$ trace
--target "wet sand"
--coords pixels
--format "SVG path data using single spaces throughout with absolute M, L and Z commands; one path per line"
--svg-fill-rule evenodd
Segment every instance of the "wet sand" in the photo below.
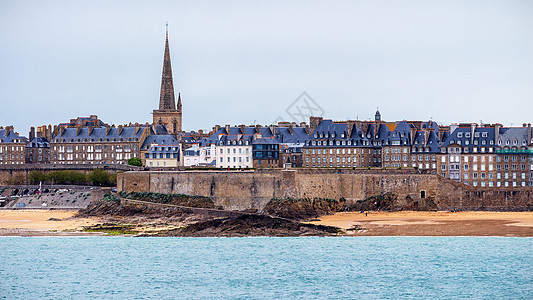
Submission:
M 84 226 L 88 226 L 100 223 L 99 218 L 72 218 L 78 211 L 44 210 L 28 210 L 0 210 L 0 236 L 49 236 L 62 235 L 67 236 L 78 235 L 96 235 L 92 233 L 81 232 Z M 97 235 L 102 235 L 98 233 Z
M 404 212 L 370 212 L 366 215 L 358 212 L 339 213 L 323 217 L 309 223 L 340 227 L 347 231 L 347 235 L 364 236 L 502 236 L 533 237 L 533 212 L 422 212 L 406 211 Z
M 358 212 L 340 213 L 322 217 L 309 223 L 339 227 L 345 230 L 347 236 L 502 236 L 533 237 L 533 212 L 409 212 L 370 212 L 366 215 Z M 73 236 L 102 235 L 102 233 L 89 233 L 81 231 L 84 226 L 92 226 L 103 222 L 105 220 L 97 217 L 83 218 L 73 218 L 77 211 L 43 210 L 0 210 L 0 236 Z

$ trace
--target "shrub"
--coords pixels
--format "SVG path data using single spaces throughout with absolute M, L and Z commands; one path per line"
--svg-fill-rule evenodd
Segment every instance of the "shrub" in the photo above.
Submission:
M 134 157 L 132 158 L 131 158 L 127 161 L 128 165 L 137 166 L 142 166 L 142 160 L 140 158 Z

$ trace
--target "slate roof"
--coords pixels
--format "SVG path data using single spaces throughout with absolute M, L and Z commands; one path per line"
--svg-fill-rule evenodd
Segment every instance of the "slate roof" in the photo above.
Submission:
M 279 144 L 279 141 L 277 139 L 273 138 L 258 138 L 254 140 L 253 140 L 252 144 Z
M 441 143 L 435 131 L 418 131 L 415 135 L 414 140 L 412 144 L 412 152 L 414 153 L 418 152 L 429 153 L 440 153 Z M 426 139 L 426 134 L 427 136 L 427 142 Z
M 528 129 L 527 127 L 518 127 L 516 128 L 500 128 L 498 141 L 495 142 L 501 147 L 516 147 L 518 148 L 523 147 L 527 147 L 529 143 L 532 143 L 532 141 L 527 141 Z
M 385 124 L 380 124 L 376 136 L 374 136 L 374 124 L 369 124 L 369 125 L 365 133 L 356 123 L 354 126 L 349 137 L 347 136 L 348 132 L 348 123 L 335 123 L 331 120 L 322 120 L 311 136 L 311 141 L 307 142 L 307 145 L 318 146 L 327 146 L 329 147 L 334 146 L 341 147 L 352 146 L 375 147 L 372 142 L 383 143 L 388 138 L 389 130 Z
M 78 128 L 66 128 L 59 134 L 53 137 L 51 142 L 102 142 L 125 141 L 138 141 L 147 127 L 142 125 L 136 133 L 136 127 L 133 126 L 129 127 L 124 127 L 119 134 L 119 127 L 111 127 L 106 134 L 107 127 L 99 127 L 93 128 L 92 132 L 89 135 L 89 127 L 82 127 L 78 134 Z
M 166 153 L 172 154 L 179 153 L 180 149 L 180 148 L 179 144 L 176 144 L 172 145 L 163 145 L 165 146 L 159 145 L 155 145 L 150 147 L 148 151 L 149 154 L 154 154 L 152 153 L 161 154 L 168 154 Z
M 387 141 L 389 143 L 385 143 L 383 144 L 392 145 L 410 145 L 411 143 L 411 130 L 412 126 L 408 123 L 404 121 L 402 121 L 397 123 L 393 131 L 389 132 L 389 135 Z
M 184 156 L 199 156 L 200 154 L 200 148 L 197 146 L 195 145 L 191 147 L 184 150 Z
M 301 127 L 294 127 L 291 135 L 290 129 L 285 127 L 280 127 L 275 129 L 276 133 L 275 136 L 279 143 L 286 144 L 300 144 L 310 140 L 311 136 L 307 134 L 305 128 Z
M 470 152 L 472 152 L 474 147 L 479 149 L 481 147 L 491 147 L 495 146 L 495 128 L 491 127 L 476 127 L 474 130 L 474 134 L 472 135 L 470 127 L 459 127 L 452 132 L 446 139 L 442 144 L 443 147 L 447 147 L 452 144 L 459 144 L 463 149 L 467 147 Z
M 14 143 L 15 140 L 19 140 L 17 141 L 21 143 L 25 143 L 27 142 L 27 138 L 23 136 L 21 136 L 12 130 L 10 130 L 6 137 L 6 129 L 0 129 L 0 143 Z
M 179 141 L 172 135 L 151 135 L 146 138 L 141 147 L 141 150 L 145 150 L 150 148 L 150 145 L 155 143 L 155 144 L 164 146 L 169 145 L 175 145 L 179 144 Z
M 29 148 L 49 148 L 50 146 L 50 144 L 46 138 L 42 137 L 35 137 L 24 147 Z

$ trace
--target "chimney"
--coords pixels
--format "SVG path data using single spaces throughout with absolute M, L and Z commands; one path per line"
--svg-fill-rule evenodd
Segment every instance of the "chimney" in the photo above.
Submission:
M 35 137 L 35 128 L 33 127 L 30 128 L 29 139 L 30 141 L 34 139 Z
M 45 138 L 49 141 L 51 141 L 52 137 L 52 127 L 49 123 L 47 130 L 46 129 L 46 134 Z
M 106 127 L 106 136 L 109 134 L 111 127 L 108 125 L 104 126 Z M 138 127 L 136 127 L 137 130 L 136 131 L 137 134 Z
M 494 125 L 495 131 L 495 141 L 494 141 L 497 146 L 498 144 L 499 138 L 499 134 L 501 126 L 501 124 L 497 123 Z
M 260 131 L 261 125 L 259 124 L 257 124 L 255 125 L 256 133 L 260 133 L 258 134 L 262 133 Z
M 471 123 L 471 132 L 470 143 L 473 144 L 474 140 L 474 135 L 475 129 L 477 124 L 475 123 Z
M 239 126 L 242 134 L 245 134 L 246 126 L 242 124 L 240 125 Z
M 221 126 L 219 125 L 215 125 L 213 128 L 214 133 L 218 132 L 220 130 Z
M 314 132 L 320 123 L 323 119 L 322 117 L 315 117 L 311 116 L 310 119 L 310 128 L 312 132 Z
M 291 123 L 289 126 L 289 131 L 292 136 L 293 132 L 293 131 L 296 124 L 295 123 Z
M 199 135 L 203 135 L 203 129 L 199 129 L 198 132 Z
M 228 125 L 225 125 L 225 130 L 228 135 L 230 134 L 230 127 L 232 126 Z
M 275 138 L 276 132 L 276 127 L 275 125 L 271 125 L 269 126 L 272 136 L 274 136 Z
M 527 123 L 527 143 L 529 144 L 533 144 L 533 141 L 531 140 L 533 137 L 533 131 L 531 131 L 531 123 Z
M 93 126 L 89 126 L 88 129 L 88 135 L 91 135 L 93 131 L 94 127 Z
M 81 126 L 76 126 L 76 136 L 79 136 L 79 134 L 82 128 Z
M 7 137 L 12 130 L 12 127 L 10 126 L 6 126 L 5 129 L 5 136 Z

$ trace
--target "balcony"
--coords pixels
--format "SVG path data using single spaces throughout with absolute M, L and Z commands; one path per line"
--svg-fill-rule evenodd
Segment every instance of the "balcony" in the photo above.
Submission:
M 533 150 L 521 149 L 510 149 L 502 150 L 504 149 L 500 149 L 495 151 L 497 152 L 495 153 L 500 154 L 528 154 L 533 155 Z

